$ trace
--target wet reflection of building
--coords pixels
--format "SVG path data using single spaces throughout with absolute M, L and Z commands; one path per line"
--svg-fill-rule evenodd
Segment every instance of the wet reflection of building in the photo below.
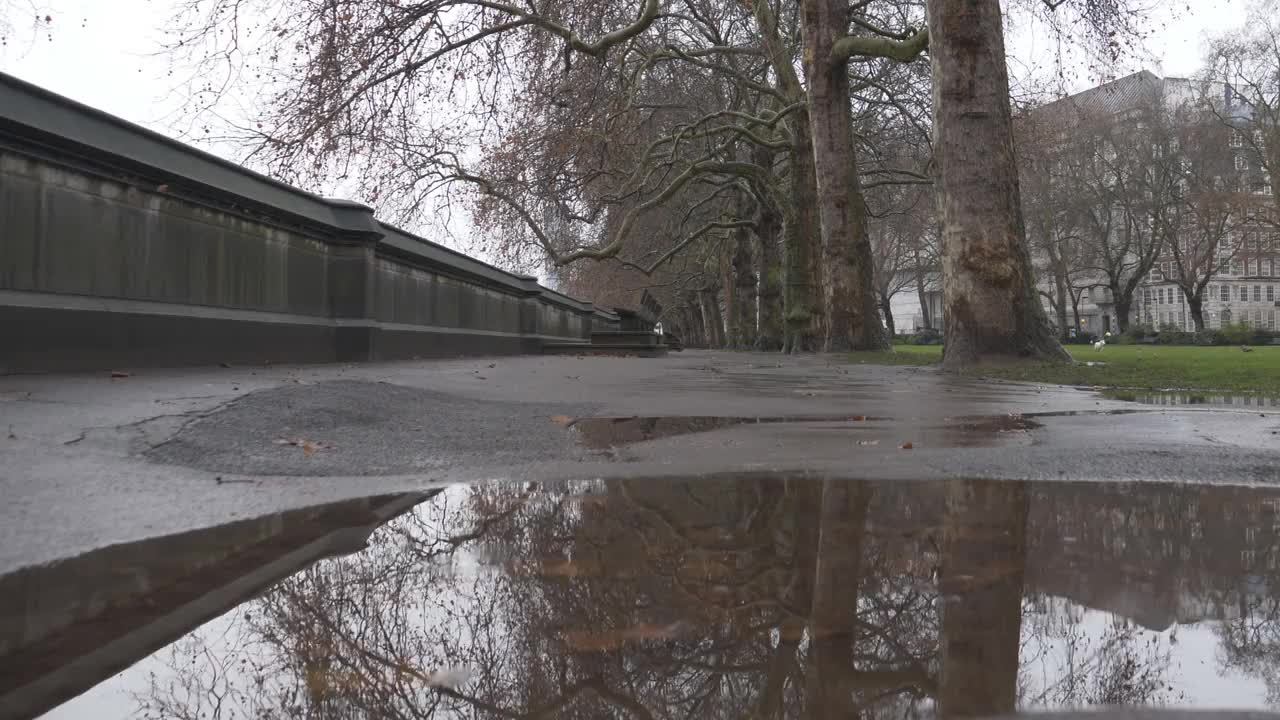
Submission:
M 1118 613 L 1152 629 L 1165 629 L 1176 623 L 1235 619 L 1246 609 L 1275 594 L 1280 545 L 1280 489 L 1212 486 L 1084 484 L 1035 487 L 1029 524 L 1033 562 L 1028 567 L 1029 584 L 1041 593 L 1071 598 L 1082 605 Z
M 318 506 L 145 541 L 108 547 L 45 566 L 28 568 L 0 577 L 0 717 L 31 717 L 79 693 L 182 636 L 186 631 L 229 609 L 321 558 L 362 550 L 371 530 L 426 498 L 420 494 L 384 496 Z
M 215 707 L 198 689 L 218 686 L 220 706 L 247 715 L 495 717 L 499 716 L 764 718 L 973 716 L 1027 707 L 1175 702 L 1173 668 L 1137 629 L 1212 619 L 1226 664 L 1257 677 L 1276 676 L 1280 639 L 1270 567 L 1280 491 L 1242 488 L 1091 484 L 1036 485 L 992 482 L 882 483 L 762 476 L 570 483 L 521 491 L 502 484 L 455 488 L 373 534 L 368 551 L 320 564 L 280 584 L 216 632 L 239 638 L 234 656 L 197 632 L 169 657 L 142 704 L 155 715 L 196 718 Z M 1118 614 L 1105 628 L 1086 626 L 1089 608 Z M 1064 663 L 1047 659 L 1046 648 L 1090 651 Z M 226 670 L 242 663 L 255 669 L 242 675 Z

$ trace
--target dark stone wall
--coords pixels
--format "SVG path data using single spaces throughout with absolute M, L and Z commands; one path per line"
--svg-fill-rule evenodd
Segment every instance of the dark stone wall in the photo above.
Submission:
M 0 330 L 0 372 L 263 361 L 326 362 L 539 351 L 543 341 L 585 341 L 601 321 L 593 306 L 539 286 L 534 279 L 509 273 L 377 221 L 369 207 L 319 198 L 0 73 Z

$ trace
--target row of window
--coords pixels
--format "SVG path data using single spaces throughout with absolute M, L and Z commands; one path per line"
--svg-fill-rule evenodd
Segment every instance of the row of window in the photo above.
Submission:
M 1208 326 L 1215 329 L 1235 323 L 1244 323 L 1256 329 L 1277 330 L 1277 317 L 1275 310 L 1243 310 L 1233 313 L 1229 308 L 1220 312 L 1205 312 L 1205 319 Z M 1189 314 L 1185 310 L 1152 312 L 1148 308 L 1144 318 L 1146 323 L 1160 328 L 1171 327 L 1190 330 L 1195 326 L 1190 320 Z
M 1205 300 L 1217 299 L 1223 302 L 1235 301 L 1246 302 L 1251 300 L 1255 302 L 1275 302 L 1277 295 L 1275 285 L 1237 285 L 1222 284 L 1206 286 Z M 1144 289 L 1143 300 L 1146 304 L 1185 304 L 1185 295 L 1176 287 L 1161 287 L 1154 289 Z
M 1224 258 L 1218 261 L 1217 272 L 1225 274 L 1229 273 L 1238 276 L 1261 276 L 1280 277 L 1280 261 L 1275 258 L 1263 259 L 1231 260 Z M 1173 261 L 1164 261 L 1153 268 L 1152 279 L 1157 281 L 1164 278 L 1173 278 L 1178 276 L 1177 264 Z
M 1245 134 L 1248 131 L 1242 130 L 1238 130 L 1230 134 L 1230 143 L 1231 147 L 1236 148 L 1243 147 Z M 1264 147 L 1264 138 L 1261 129 L 1253 129 L 1253 143 L 1259 147 Z

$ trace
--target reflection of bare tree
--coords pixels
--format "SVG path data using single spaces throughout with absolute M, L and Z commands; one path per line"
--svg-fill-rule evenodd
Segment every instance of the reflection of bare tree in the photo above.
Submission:
M 1024 613 L 1024 622 L 1030 617 L 1031 629 L 1024 626 L 1023 667 L 1028 666 L 1028 654 L 1055 668 L 1055 680 L 1028 697 L 1020 693 L 1019 705 L 1035 707 L 1069 707 L 1166 705 L 1180 698 L 1170 683 L 1171 648 L 1152 633 L 1122 618 L 1114 617 L 1097 637 L 1079 624 L 1083 611 L 1077 607 L 1065 612 L 1038 614 L 1033 607 L 1030 613 Z
M 1149 643 L 1149 633 L 1131 621 L 1087 626 L 1075 598 L 1099 608 L 1091 617 L 1153 605 L 1141 591 L 1170 607 L 1140 617 L 1148 623 L 1188 612 L 1184 597 L 1239 598 L 1213 576 L 1208 546 L 1170 541 L 1191 527 L 1215 528 L 1207 496 L 1172 490 L 1151 497 L 1094 486 L 1037 490 L 1021 484 L 967 481 L 887 484 L 744 477 L 687 481 L 619 481 L 567 484 L 524 491 L 497 485 L 455 489 L 377 532 L 367 553 L 326 562 L 283 583 L 255 603 L 173 649 L 171 673 L 157 678 L 145 704 L 156 716 L 213 718 L 247 714 L 264 717 L 695 717 L 722 718 L 974 716 L 1027 707 L 1171 702 L 1169 647 Z M 1276 606 L 1256 604 L 1223 628 L 1226 663 L 1262 675 L 1280 650 Z M 1052 665 L 1055 676 L 1031 684 L 1027 664 Z
M 1275 706 L 1280 705 L 1280 597 L 1251 597 L 1243 593 L 1238 616 L 1223 623 L 1217 628 L 1221 644 L 1218 660 L 1223 669 L 1238 670 L 1262 679 L 1266 686 L 1268 705 Z M 1274 576 L 1267 581 L 1276 582 Z

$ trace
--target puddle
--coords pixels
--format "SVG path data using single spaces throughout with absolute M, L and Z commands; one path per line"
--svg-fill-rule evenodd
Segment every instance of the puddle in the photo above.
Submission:
M 1280 488 L 1088 483 L 1031 484 L 984 481 L 870 483 L 801 477 L 735 476 L 676 480 L 582 481 L 523 487 L 496 484 L 452 487 L 433 497 L 403 495 L 340 503 L 109 549 L 1 578 L 0 714 L 68 718 L 185 717 L 659 717 L 972 716 L 1024 710 L 1133 706 L 1267 709 L 1280 690 Z
M 739 426 L 805 423 L 824 425 L 813 432 L 839 432 L 852 431 L 867 436 L 855 442 L 861 446 L 897 444 L 897 439 L 902 433 L 875 424 L 888 418 L 857 415 L 836 415 L 830 416 L 750 417 L 684 416 L 648 417 L 594 417 L 572 418 L 560 416 L 553 417 L 552 421 L 568 427 L 582 446 L 594 450 L 615 448 L 664 438 L 703 433 Z M 913 428 L 910 434 L 926 447 L 988 447 L 1030 444 L 1029 432 L 1043 426 L 1028 416 L 1015 414 L 1011 415 L 945 418 L 943 425 L 924 425 Z
M 1175 392 L 1156 392 L 1117 390 L 1108 390 L 1103 392 L 1104 397 L 1116 400 L 1159 406 L 1197 406 L 1231 408 L 1280 408 L 1280 397 L 1266 397 L 1251 395 Z
M 648 417 L 595 417 L 552 419 L 571 428 L 582 445 L 590 449 L 603 449 L 668 437 L 707 432 L 740 425 L 760 424 L 836 422 L 859 423 L 879 419 L 856 415 L 830 416 L 746 417 L 686 416 Z

